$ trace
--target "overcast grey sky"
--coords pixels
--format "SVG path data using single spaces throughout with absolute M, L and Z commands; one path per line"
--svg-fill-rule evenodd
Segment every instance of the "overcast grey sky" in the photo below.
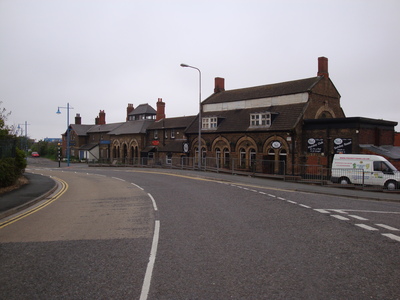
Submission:
M 300 79 L 316 76 L 318 56 L 328 57 L 330 77 L 341 95 L 341 104 L 347 117 L 358 116 L 400 122 L 400 16 L 400 0 L 341 0 L 329 1 L 317 0 L 287 1 L 225 0 L 178 1 L 66 0 L 0 0 L 0 99 L 2 106 L 12 112 L 7 125 L 18 125 L 28 121 L 28 135 L 33 138 L 58 137 L 66 130 L 67 110 L 62 108 L 60 116 L 55 113 L 58 106 L 71 105 L 70 120 L 73 124 L 75 114 L 80 112 L 83 124 L 93 124 L 100 110 L 105 110 L 107 123 L 125 121 L 127 104 L 132 103 L 135 107 L 143 103 L 148 103 L 155 108 L 158 97 L 166 102 L 166 117 L 172 117 L 198 114 L 198 74 L 196 70 L 179 67 L 182 62 L 198 67 L 202 73 L 202 100 L 213 93 L 214 77 L 225 77 L 225 89 L 234 89 Z

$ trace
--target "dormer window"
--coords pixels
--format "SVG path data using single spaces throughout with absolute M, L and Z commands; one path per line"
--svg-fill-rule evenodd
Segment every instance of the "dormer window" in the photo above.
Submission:
M 250 114 L 250 127 L 270 127 L 271 123 L 271 115 L 269 112 L 266 112 L 262 113 L 256 113 Z
M 203 118 L 202 119 L 202 129 L 216 129 L 218 124 L 218 118 L 216 117 L 205 117 Z

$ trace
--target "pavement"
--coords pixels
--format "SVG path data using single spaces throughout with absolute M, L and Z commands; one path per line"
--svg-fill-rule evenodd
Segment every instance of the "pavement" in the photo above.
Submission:
M 43 176 L 38 174 L 28 173 L 24 173 L 24 176 L 28 179 L 29 183 L 25 185 L 18 189 L 0 195 L 0 219 L 4 218 L 8 216 L 26 208 L 42 200 L 49 196 L 57 187 L 56 182 L 51 178 L 47 176 Z
M 298 183 L 252 177 L 248 176 L 240 176 L 240 181 L 250 185 L 256 185 L 271 186 L 278 188 L 302 192 L 317 193 L 323 195 L 331 195 L 354 198 L 381 201 L 385 201 L 400 202 L 400 192 L 378 191 L 370 191 L 347 187 L 324 186 L 322 185 Z M 55 191 L 57 187 L 57 183 L 50 177 L 26 172 L 24 176 L 28 179 L 29 183 L 16 190 L 6 193 L 0 195 L 0 219 L 4 218 L 28 207 L 46 198 Z M 193 171 L 191 175 L 213 178 L 217 180 L 223 180 L 232 181 L 239 180 L 239 176 L 230 175 L 218 173 L 202 172 L 197 172 Z M 168 173 L 172 170 L 162 170 Z

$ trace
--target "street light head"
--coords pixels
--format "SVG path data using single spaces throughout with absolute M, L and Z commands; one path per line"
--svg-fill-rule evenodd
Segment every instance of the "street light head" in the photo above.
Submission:
M 61 114 L 60 108 L 58 106 L 58 109 L 56 113 L 57 114 Z
M 189 67 L 189 65 L 185 64 L 184 65 L 183 63 L 179 65 L 182 67 Z

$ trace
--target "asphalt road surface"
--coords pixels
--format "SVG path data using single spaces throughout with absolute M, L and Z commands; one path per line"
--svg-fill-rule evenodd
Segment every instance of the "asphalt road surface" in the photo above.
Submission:
M 4 299 L 243 299 L 400 299 L 400 203 L 349 198 L 332 195 L 297 192 L 281 182 L 215 174 L 167 170 L 124 168 L 89 168 L 85 165 L 57 168 L 51 165 L 44 166 L 37 161 L 29 166 L 29 171 L 55 177 L 60 187 L 53 196 L 38 204 L 44 206 L 2 227 L 0 219 L 0 296 Z

